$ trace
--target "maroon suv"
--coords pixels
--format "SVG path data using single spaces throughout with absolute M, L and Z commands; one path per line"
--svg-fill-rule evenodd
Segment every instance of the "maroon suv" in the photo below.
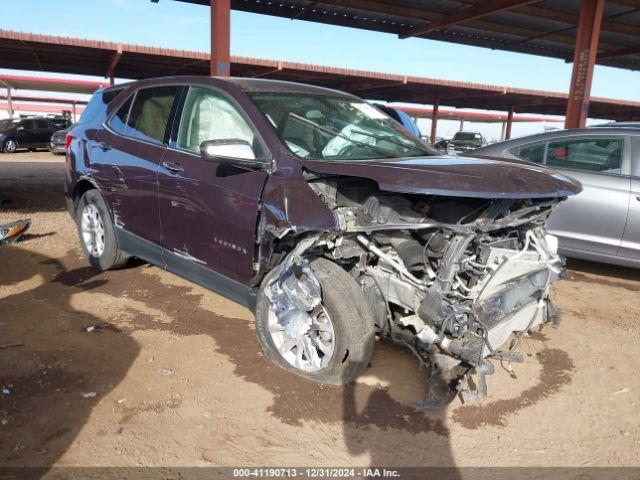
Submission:
M 341 92 L 293 83 L 237 78 L 172 77 L 118 85 L 97 92 L 68 138 L 66 193 L 69 211 L 77 222 L 80 238 L 89 263 L 102 270 L 122 267 L 132 255 L 162 267 L 254 310 L 257 336 L 266 355 L 286 369 L 320 382 L 344 383 L 353 379 L 370 363 L 376 335 L 408 347 L 422 363 L 430 366 L 428 408 L 444 404 L 459 391 L 465 401 L 474 400 L 485 392 L 484 375 L 494 370 L 489 359 L 520 361 L 516 349 L 502 347 L 514 333 L 517 339 L 542 322 L 557 320 L 557 313 L 548 299 L 549 286 L 563 270 L 555 238 L 546 233 L 543 222 L 560 200 L 581 190 L 575 181 L 539 166 L 514 162 L 443 156 L 422 143 L 376 107 L 356 97 Z M 477 371 L 477 389 L 466 382 Z

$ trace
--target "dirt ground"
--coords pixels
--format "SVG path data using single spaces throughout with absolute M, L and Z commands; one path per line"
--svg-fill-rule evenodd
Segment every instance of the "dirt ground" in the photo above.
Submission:
M 565 313 L 560 329 L 547 328 L 523 342 L 524 364 L 515 364 L 513 377 L 500 367 L 488 380 L 489 396 L 482 404 L 464 406 L 457 400 L 444 411 L 433 413 L 416 411 L 414 405 L 425 396 L 424 376 L 408 351 L 379 342 L 371 366 L 356 383 L 344 388 L 320 386 L 287 373 L 263 359 L 254 332 L 251 312 L 154 266 L 138 264 L 121 271 L 101 273 L 88 268 L 81 254 L 74 223 L 64 209 L 61 185 L 65 159 L 44 152 L 0 155 L 0 196 L 10 200 L 0 205 L 0 223 L 29 216 L 34 224 L 22 243 L 0 247 L 0 344 L 17 341 L 25 345 L 0 350 L 0 466 L 369 466 L 640 466 L 640 443 L 638 359 L 640 355 L 640 272 L 571 260 L 567 277 L 556 285 L 553 296 Z

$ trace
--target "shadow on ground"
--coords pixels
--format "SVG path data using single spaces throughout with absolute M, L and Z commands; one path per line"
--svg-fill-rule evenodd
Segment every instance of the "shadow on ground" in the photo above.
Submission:
M 106 331 L 100 335 L 92 335 L 85 331 L 85 327 L 102 321 L 88 312 L 77 311 L 71 304 L 71 296 L 76 293 L 105 287 L 106 279 L 99 279 L 97 272 L 84 268 L 67 269 L 60 261 L 11 245 L 0 247 L 0 283 L 2 287 L 0 299 L 0 343 L 23 342 L 22 346 L 0 349 L 0 378 L 4 391 L 0 398 L 0 466 L 50 466 L 60 458 L 85 424 L 94 406 L 116 385 L 122 380 L 139 351 L 138 345 L 128 334 Z
M 140 350 L 131 336 L 133 331 L 146 329 L 163 330 L 179 335 L 209 335 L 214 339 L 219 351 L 230 359 L 237 375 L 270 391 L 274 399 L 267 413 L 285 424 L 300 425 L 304 422 L 341 424 L 348 453 L 353 456 L 365 455 L 363 461 L 371 465 L 403 465 L 396 454 L 402 449 L 404 460 L 413 453 L 414 465 L 454 466 L 444 411 L 433 413 L 417 412 L 412 404 L 399 402 L 390 395 L 389 388 L 359 383 L 342 387 L 322 386 L 291 374 L 272 364 L 262 356 L 253 330 L 245 320 L 218 316 L 200 307 L 200 295 L 191 288 L 163 284 L 156 275 L 142 275 L 141 268 L 156 268 L 145 266 L 117 271 L 99 273 L 83 265 L 77 254 L 70 254 L 60 262 L 15 246 L 0 248 L 0 283 L 9 294 L 0 298 L 2 317 L 2 341 L 25 341 L 25 346 L 0 350 L 3 365 L 0 380 L 10 390 L 10 394 L 3 396 L 0 411 L 3 429 L 12 434 L 0 436 L 0 466 L 51 466 L 62 456 L 87 421 L 93 407 L 123 379 Z M 128 317 L 132 322 L 126 327 L 114 325 L 85 312 L 75 310 L 70 301 L 72 294 L 88 290 L 114 296 L 126 294 L 170 315 L 187 320 L 178 324 L 166 324 L 138 311 Z M 376 374 L 384 385 L 393 385 L 399 378 L 392 368 L 377 369 Z M 429 433 L 427 445 L 416 443 L 417 434 Z M 85 327 L 99 324 L 99 333 L 87 333 Z M 422 391 L 425 385 L 420 384 L 415 387 Z

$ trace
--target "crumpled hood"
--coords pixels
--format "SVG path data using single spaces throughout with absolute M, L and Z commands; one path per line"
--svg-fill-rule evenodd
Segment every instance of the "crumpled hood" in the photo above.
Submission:
M 378 161 L 303 161 L 304 166 L 309 170 L 318 173 L 367 178 L 376 181 L 381 190 L 396 192 L 484 198 L 530 198 L 563 197 L 579 193 L 583 189 L 578 181 L 550 169 L 528 163 L 502 159 L 473 158 L 454 156 L 434 156 Z

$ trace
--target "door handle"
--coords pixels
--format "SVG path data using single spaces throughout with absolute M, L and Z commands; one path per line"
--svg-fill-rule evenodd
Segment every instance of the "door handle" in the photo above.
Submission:
M 162 166 L 168 170 L 174 173 L 182 172 L 185 170 L 184 169 L 180 164 L 173 162 L 162 161 Z

